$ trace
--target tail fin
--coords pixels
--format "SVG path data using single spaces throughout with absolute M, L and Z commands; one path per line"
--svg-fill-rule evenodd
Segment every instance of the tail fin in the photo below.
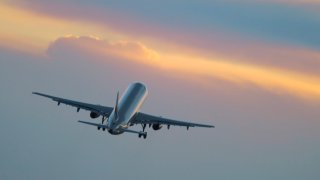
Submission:
M 119 90 L 117 93 L 117 96 L 115 108 L 115 119 L 118 120 L 119 115 L 118 108 L 119 94 Z

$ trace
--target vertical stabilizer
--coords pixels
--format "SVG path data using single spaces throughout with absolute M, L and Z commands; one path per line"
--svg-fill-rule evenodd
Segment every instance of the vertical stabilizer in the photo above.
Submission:
M 118 90 L 117 95 L 115 109 L 115 118 L 117 122 L 119 115 L 119 114 L 118 110 L 119 112 L 118 107 L 119 96 L 119 92 Z

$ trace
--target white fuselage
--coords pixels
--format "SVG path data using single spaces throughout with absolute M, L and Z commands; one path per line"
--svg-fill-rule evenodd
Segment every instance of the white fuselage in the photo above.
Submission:
M 147 89 L 145 85 L 139 82 L 134 83 L 130 84 L 121 97 L 119 101 L 118 108 L 118 117 L 116 116 L 115 107 L 114 109 L 110 115 L 107 122 L 107 125 L 109 133 L 114 134 L 114 135 L 123 133 L 123 129 L 127 129 L 130 124 L 130 122 L 133 118 L 137 112 L 139 112 L 140 109 L 148 94 L 148 93 Z

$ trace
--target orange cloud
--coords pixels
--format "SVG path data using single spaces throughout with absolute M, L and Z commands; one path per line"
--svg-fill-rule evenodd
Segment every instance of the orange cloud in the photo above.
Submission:
M 310 99 L 320 99 L 320 78 L 318 77 L 296 72 L 282 70 L 268 67 L 239 63 L 235 63 L 229 60 L 218 58 L 204 58 L 188 56 L 172 56 L 168 55 L 161 58 L 166 61 L 162 63 L 162 66 L 171 70 L 189 74 L 197 75 L 200 77 L 218 78 L 232 82 L 245 84 L 249 83 L 276 93 L 288 93 L 292 95 Z
M 99 35 L 108 35 L 108 37 L 117 37 L 116 33 L 113 33 L 94 24 L 80 22 L 74 21 L 71 22 L 57 17 L 51 17 L 44 14 L 40 14 L 27 10 L 15 7 L 7 4 L 3 2 L 0 2 L 0 10 L 1 14 L 0 19 L 1 24 L 0 29 L 0 45 L 31 52 L 39 51 L 37 52 L 40 53 L 46 49 L 48 44 L 51 40 L 61 36 L 61 35 L 73 33 L 80 34 L 91 34 L 93 32 Z
M 86 22 L 75 22 L 41 15 L 21 9 L 14 8 L 5 4 L 0 3 L 0 10 L 1 14 L 0 19 L 1 24 L 0 29 L 0 36 L 1 44 L 9 45 L 15 47 L 28 50 L 32 47 L 40 52 L 44 52 L 46 48 L 49 55 L 54 55 L 62 50 L 66 51 L 72 48 L 76 49 L 79 54 L 85 52 L 94 57 L 96 55 L 110 57 L 118 57 L 124 59 L 133 60 L 138 63 L 161 69 L 172 74 L 178 73 L 183 75 L 187 78 L 193 77 L 195 79 L 217 78 L 231 82 L 242 83 L 249 83 L 276 93 L 289 93 L 296 96 L 320 99 L 320 81 L 318 76 L 313 76 L 308 73 L 289 70 L 284 70 L 273 68 L 272 63 L 268 66 L 259 64 L 264 55 L 263 52 L 268 54 L 270 50 L 268 46 L 263 46 L 259 49 L 259 53 L 253 57 L 254 61 L 242 61 L 246 56 L 241 57 L 229 55 L 233 48 L 227 48 L 229 52 L 224 52 L 217 56 L 215 47 L 229 47 L 220 42 L 213 46 L 214 53 L 206 49 L 198 51 L 195 43 L 187 47 L 177 44 L 178 48 L 173 48 L 169 50 L 162 47 L 174 47 L 170 41 L 165 42 L 156 38 L 149 40 L 154 47 L 158 47 L 156 51 L 148 47 L 129 34 L 124 34 L 108 31 L 108 27 L 100 26 Z M 287 58 L 289 53 L 291 58 L 297 55 L 303 60 L 305 56 L 313 60 L 309 62 L 318 62 L 319 53 L 308 51 L 293 51 L 288 49 L 285 53 L 275 59 L 282 61 L 282 55 Z M 107 37 L 112 40 L 105 40 L 91 36 L 69 36 L 60 38 L 50 44 L 48 50 L 47 47 L 50 41 L 64 34 L 69 34 L 71 33 L 84 35 L 93 34 L 97 34 L 102 37 Z M 127 41 L 119 41 L 113 39 L 127 39 Z M 240 53 L 244 48 L 238 45 Z M 174 33 L 169 37 L 174 37 Z M 269 59 L 273 58 L 271 55 Z
M 81 18 L 71 18 L 66 15 L 59 16 L 55 14 L 48 15 L 44 9 L 40 11 L 36 9 L 23 9 L 14 6 L 15 2 L 10 5 L 0 2 L 0 12 L 2 12 L 0 19 L 1 24 L 0 29 L 0 44 L 18 49 L 32 51 L 44 52 L 51 40 L 66 34 L 91 35 L 91 34 L 113 40 L 124 39 L 131 42 L 135 42 L 139 41 L 157 48 L 158 51 L 173 53 L 180 52 L 193 52 L 202 56 L 212 56 L 218 55 L 227 59 L 231 59 L 235 61 L 240 61 L 244 63 L 270 66 L 274 66 L 285 69 L 292 69 L 320 75 L 319 61 L 320 53 L 316 51 L 297 47 L 280 46 L 280 45 L 257 42 L 251 42 L 247 39 L 241 39 L 236 35 L 224 33 L 211 32 L 205 34 L 169 30 L 164 27 L 153 27 L 146 23 L 138 22 L 130 17 L 119 17 L 116 22 L 102 19 L 97 21 L 92 17 L 89 19 L 83 19 L 81 14 L 88 11 L 91 14 L 95 14 L 92 9 L 71 9 L 70 14 L 77 14 L 70 17 L 79 16 Z M 55 8 L 63 8 L 61 3 L 51 3 L 47 6 L 51 7 L 56 4 Z M 30 6 L 38 4 L 36 3 L 30 3 Z M 66 9 L 72 8 L 68 6 Z
M 186 78 L 195 77 L 198 79 L 207 79 L 206 83 L 211 84 L 210 78 L 225 80 L 231 82 L 245 84 L 252 84 L 267 90 L 277 93 L 288 93 L 295 96 L 313 99 L 320 99 L 320 78 L 306 74 L 272 68 L 268 67 L 236 62 L 232 61 L 232 59 L 226 59 L 218 57 L 202 57 L 198 55 L 186 55 L 186 53 L 170 54 L 157 52 L 147 47 L 141 43 L 134 42 L 120 41 L 113 42 L 93 37 L 85 37 L 70 36 L 66 37 L 60 38 L 52 43 L 48 49 L 48 53 L 60 53 L 54 51 L 73 49 L 77 49 L 77 52 L 87 52 L 94 56 L 96 55 L 108 57 L 117 57 L 123 59 L 134 60 L 135 62 L 170 72 L 172 75 L 177 73 L 186 77 Z
M 73 49 L 84 51 L 94 54 L 111 57 L 115 57 L 123 59 L 134 60 L 153 60 L 158 59 L 159 56 L 157 52 L 147 47 L 143 44 L 139 42 L 127 41 L 112 41 L 103 39 L 93 36 L 81 36 L 69 35 L 57 39 L 49 45 L 47 52 L 49 55 L 53 56 L 60 53 L 62 51 Z

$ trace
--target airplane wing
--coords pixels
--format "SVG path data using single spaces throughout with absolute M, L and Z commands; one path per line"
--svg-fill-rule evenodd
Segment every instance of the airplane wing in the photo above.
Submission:
M 93 112 L 100 114 L 98 115 L 108 116 L 110 115 L 113 109 L 112 107 L 108 107 L 99 105 L 95 105 L 86 103 L 80 102 L 75 101 L 62 98 L 57 97 L 44 94 L 43 93 L 33 92 L 32 94 L 38 95 L 41 96 L 52 99 L 54 101 L 58 102 L 58 106 L 60 103 L 72 106 L 77 108 L 77 112 L 78 111 L 81 109 L 82 109 Z
M 162 124 L 170 126 L 170 125 L 177 126 L 186 126 L 187 128 L 192 127 L 199 127 L 214 128 L 214 126 L 210 125 L 194 123 L 181 121 L 169 119 L 161 117 L 159 117 L 139 112 L 134 119 L 132 123 L 139 124 Z

